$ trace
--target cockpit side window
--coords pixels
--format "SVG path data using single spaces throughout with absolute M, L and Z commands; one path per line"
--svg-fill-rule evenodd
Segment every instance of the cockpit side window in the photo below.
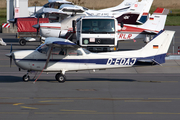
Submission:
M 72 56 L 78 56 L 83 55 L 81 51 L 76 49 L 69 49 L 67 55 Z
M 52 54 L 55 55 L 66 55 L 67 53 L 67 49 L 60 48 L 56 47 L 54 47 L 52 51 Z

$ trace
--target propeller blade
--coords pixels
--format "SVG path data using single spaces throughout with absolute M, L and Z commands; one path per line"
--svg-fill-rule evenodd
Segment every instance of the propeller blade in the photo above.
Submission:
M 40 27 L 39 20 L 39 16 L 38 14 L 37 22 L 38 23 L 32 26 L 32 27 L 36 29 L 37 29 L 36 36 L 37 38 L 38 36 L 39 29 Z
M 5 55 L 10 58 L 10 68 L 12 64 L 13 54 L 13 53 L 10 53 Z
M 11 46 L 10 53 L 12 53 L 12 43 Z
M 34 15 L 36 15 L 36 3 L 35 6 Z
M 40 28 L 39 21 L 39 13 L 38 15 L 37 23 L 36 26 L 38 24 L 37 28 L 38 26 L 37 30 L 36 37 L 38 36 L 39 28 Z
M 12 65 L 12 54 L 10 57 L 10 68 Z
M 12 43 L 11 46 L 10 53 L 6 54 L 6 56 L 10 58 L 10 68 L 12 64 L 13 55 L 12 50 Z

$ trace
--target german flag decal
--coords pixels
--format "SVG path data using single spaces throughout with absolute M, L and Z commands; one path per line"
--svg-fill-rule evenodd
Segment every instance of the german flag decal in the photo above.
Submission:
M 153 49 L 158 49 L 158 45 L 153 45 Z
M 154 20 L 154 18 L 149 18 L 149 20 Z

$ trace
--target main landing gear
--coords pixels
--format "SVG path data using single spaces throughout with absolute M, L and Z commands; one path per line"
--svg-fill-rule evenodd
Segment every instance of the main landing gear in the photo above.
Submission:
M 64 83 L 66 79 L 65 75 L 64 75 L 61 73 L 57 73 L 55 76 L 56 80 L 61 83 Z
M 55 76 L 55 78 L 58 82 L 63 83 L 66 81 L 65 71 L 63 75 L 63 72 L 59 72 L 61 73 L 57 73 Z M 22 77 L 22 78 L 24 82 L 28 82 L 30 80 L 29 71 Z

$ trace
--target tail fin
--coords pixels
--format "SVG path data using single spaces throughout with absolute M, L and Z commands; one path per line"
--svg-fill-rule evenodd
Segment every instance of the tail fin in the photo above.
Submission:
M 148 59 L 146 58 L 150 59 L 155 62 L 159 64 L 164 63 L 165 61 L 165 57 L 168 50 L 173 37 L 175 33 L 175 31 L 163 31 L 161 32 L 144 47 L 141 49 L 139 51 L 141 55 L 142 59 L 144 58 Z
M 149 18 L 142 26 L 141 24 L 141 28 L 143 28 L 147 30 L 147 31 L 149 30 L 153 32 L 154 31 L 156 33 L 164 29 L 165 24 L 167 16 L 167 15 L 169 12 L 169 10 L 164 8 L 157 8 L 154 12 Z
M 146 22 L 148 18 L 150 8 L 151 8 L 153 1 L 154 0 L 143 0 L 140 2 L 144 3 L 144 6 L 142 11 L 141 14 L 140 14 L 138 19 L 137 22 L 142 24 Z

